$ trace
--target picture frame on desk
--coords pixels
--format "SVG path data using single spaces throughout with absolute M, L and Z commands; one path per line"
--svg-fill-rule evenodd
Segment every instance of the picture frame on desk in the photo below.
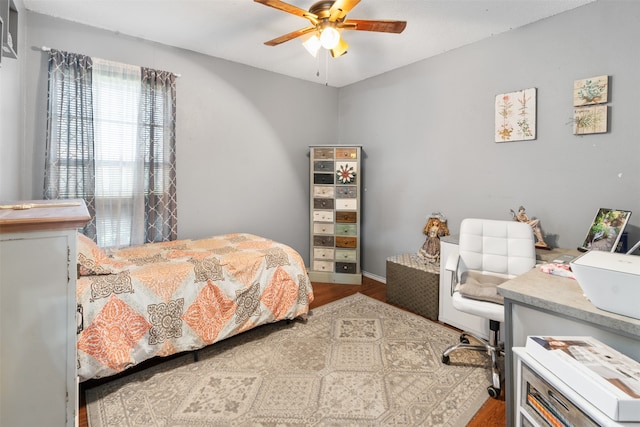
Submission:
M 632 211 L 604 208 L 600 208 L 596 214 L 592 223 L 582 244 L 577 250 L 585 252 L 589 250 L 597 250 L 611 252 L 615 252 L 621 237 L 631 215 Z

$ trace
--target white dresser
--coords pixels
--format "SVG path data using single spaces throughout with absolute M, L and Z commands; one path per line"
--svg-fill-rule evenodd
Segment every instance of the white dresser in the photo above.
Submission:
M 362 276 L 360 266 L 360 212 L 361 190 L 361 163 L 362 151 L 360 146 L 311 146 L 310 152 L 310 266 L 308 274 L 312 281 L 333 283 L 362 284 Z
M 22 210 L 0 209 L 0 425 L 4 427 L 23 426 L 75 426 L 78 408 L 76 370 L 76 310 L 75 295 L 77 268 L 76 263 L 76 231 L 90 219 L 84 203 L 80 201 L 65 201 L 78 204 L 74 206 L 38 208 Z M 33 201 L 20 203 L 59 203 L 62 201 Z

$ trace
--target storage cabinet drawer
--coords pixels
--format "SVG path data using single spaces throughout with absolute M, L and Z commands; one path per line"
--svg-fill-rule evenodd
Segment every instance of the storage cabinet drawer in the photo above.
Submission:
M 356 273 L 356 264 L 352 263 L 336 262 L 336 272 L 343 273 L 353 274 Z
M 336 212 L 336 222 L 341 223 L 356 223 L 357 221 L 357 212 Z
M 333 184 L 334 182 L 334 175 L 333 173 L 329 174 L 323 173 L 314 173 L 314 184 Z
M 322 198 L 314 198 L 314 209 L 333 209 L 334 207 L 334 199 Z
M 321 246 L 328 247 L 333 247 L 334 245 L 334 236 L 318 236 L 314 235 L 313 238 L 313 245 L 316 246 L 323 247 Z
M 334 149 L 332 148 L 314 148 L 312 151 L 314 160 L 315 159 L 333 159 L 334 157 Z
M 356 248 L 357 246 L 357 239 L 356 237 L 352 237 L 336 236 L 335 239 L 335 245 L 336 247 L 345 248 Z
M 336 210 L 356 210 L 357 208 L 357 200 L 355 199 L 336 199 Z
M 336 229 L 335 234 L 337 235 L 356 236 L 357 234 L 357 225 L 355 224 L 337 224 L 335 228 Z
M 313 252 L 314 256 L 313 258 L 317 260 L 334 260 L 334 253 L 335 253 L 334 249 L 318 248 L 314 248 Z
M 326 234 L 331 235 L 335 234 L 335 227 L 333 223 L 314 223 L 313 226 L 313 234 Z
M 335 153 L 335 158 L 338 159 L 356 159 L 357 157 L 357 150 L 354 148 L 336 148 Z
M 313 213 L 313 218 L 314 222 L 334 222 L 334 211 L 314 210 Z
M 336 261 L 347 262 L 356 262 L 357 260 L 357 252 L 354 250 L 337 249 L 336 251 L 335 249 L 335 259 Z
M 357 196 L 357 188 L 354 186 L 337 186 L 336 189 L 336 198 L 356 198 Z
M 312 270 L 318 271 L 333 272 L 334 270 L 334 262 L 330 261 L 320 261 L 314 260 L 312 266 L 313 264 Z
M 334 163 L 333 161 L 314 161 L 314 171 L 321 172 L 328 172 L 333 173 Z
M 313 197 L 316 198 L 333 198 L 334 196 L 334 187 L 328 186 L 314 186 L 313 193 Z
M 358 166 L 356 162 L 336 162 L 335 172 L 336 176 L 336 184 L 345 185 L 356 185 L 357 181 Z

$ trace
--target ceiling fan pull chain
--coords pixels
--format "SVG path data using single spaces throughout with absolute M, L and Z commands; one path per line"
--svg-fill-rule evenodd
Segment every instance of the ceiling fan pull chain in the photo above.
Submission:
M 328 86 L 328 81 L 329 63 L 328 59 L 329 53 L 329 51 L 325 49 L 325 86 Z

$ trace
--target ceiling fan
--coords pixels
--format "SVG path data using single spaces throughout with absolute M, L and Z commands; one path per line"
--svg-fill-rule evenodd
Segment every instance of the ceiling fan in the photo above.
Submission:
M 313 4 L 308 11 L 279 0 L 254 0 L 254 1 L 294 15 L 308 19 L 311 25 L 265 42 L 265 45 L 274 46 L 308 34 L 313 34 L 302 44 L 315 56 L 320 47 L 330 50 L 333 57 L 338 57 L 347 52 L 348 45 L 342 38 L 339 30 L 351 30 L 396 33 L 400 33 L 406 28 L 406 21 L 386 20 L 347 20 L 346 16 L 361 0 L 322 0 Z

